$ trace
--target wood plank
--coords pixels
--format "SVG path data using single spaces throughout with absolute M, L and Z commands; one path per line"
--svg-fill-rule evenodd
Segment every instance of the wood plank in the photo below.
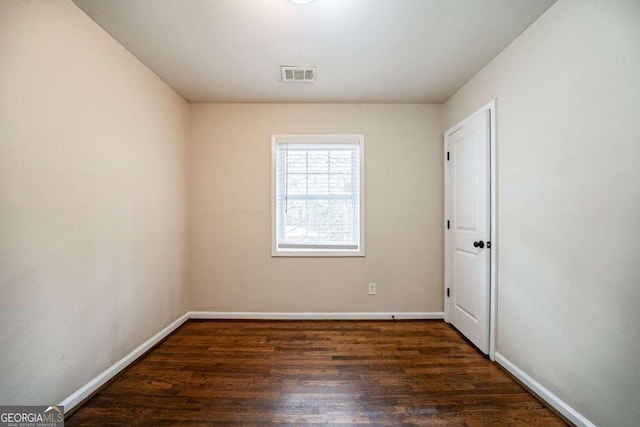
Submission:
M 297 424 L 475 426 L 485 425 L 524 426 L 563 426 L 567 424 L 473 347 L 452 327 L 441 321 L 190 321 L 123 373 L 67 418 L 66 426 L 106 424 L 135 425 L 293 425 Z

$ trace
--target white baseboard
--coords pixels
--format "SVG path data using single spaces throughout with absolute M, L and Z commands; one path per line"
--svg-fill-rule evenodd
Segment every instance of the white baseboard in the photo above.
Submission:
M 440 319 L 444 318 L 444 312 L 336 312 L 313 312 L 297 313 L 275 312 L 223 312 L 201 311 L 192 311 L 188 313 L 190 319 L 236 319 L 259 320 L 392 320 L 394 316 L 396 320 L 409 320 Z
M 124 369 L 159 342 L 188 320 L 189 315 L 186 313 L 135 349 L 92 380 L 62 401 L 59 405 L 64 406 L 65 413 L 69 411 L 88 397 Z
M 498 352 L 495 352 L 495 361 L 502 366 L 524 384 L 532 391 L 570 421 L 579 427 L 595 427 L 595 425 L 565 402 L 527 374 Z

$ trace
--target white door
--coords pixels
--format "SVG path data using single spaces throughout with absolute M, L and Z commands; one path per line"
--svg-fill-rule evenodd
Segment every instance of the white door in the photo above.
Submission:
M 446 190 L 447 218 L 446 272 L 448 320 L 486 355 L 489 351 L 490 291 L 490 170 L 490 112 L 485 110 L 478 113 L 467 120 L 458 128 L 452 128 L 447 135 L 447 186 Z

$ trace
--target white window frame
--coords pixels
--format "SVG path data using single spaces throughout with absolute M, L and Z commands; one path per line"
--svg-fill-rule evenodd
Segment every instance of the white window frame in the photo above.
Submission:
M 272 228 L 272 257 L 365 257 L 365 252 L 365 140 L 364 135 L 358 134 L 332 134 L 328 135 L 312 134 L 278 134 L 272 136 L 271 181 L 271 206 Z M 357 249 L 346 249 L 342 250 L 330 249 L 313 249 L 309 248 L 297 249 L 278 249 L 277 220 L 277 181 L 276 158 L 278 145 L 287 143 L 310 144 L 333 144 L 358 143 L 360 148 L 359 157 L 359 179 L 360 235 L 360 241 Z

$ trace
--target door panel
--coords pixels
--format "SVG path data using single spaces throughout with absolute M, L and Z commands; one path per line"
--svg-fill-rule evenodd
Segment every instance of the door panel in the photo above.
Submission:
M 472 321 L 477 322 L 476 314 L 478 311 L 478 300 L 480 296 L 478 290 L 478 286 L 476 274 L 477 270 L 477 255 L 464 251 L 456 250 L 454 263 L 456 266 L 454 282 L 458 285 L 455 300 L 455 308 L 460 310 L 469 317 Z
M 451 221 L 449 232 L 447 282 L 450 289 L 449 310 L 449 321 L 482 351 L 488 354 L 489 346 L 490 258 L 487 243 L 490 237 L 490 150 L 490 130 L 489 111 L 478 114 L 449 136 L 447 149 L 450 154 L 448 170 L 447 206 Z M 480 241 L 484 247 L 480 248 Z
M 474 132 L 469 135 L 463 135 L 454 142 L 452 149 L 452 156 L 456 166 L 453 170 L 455 174 L 453 182 L 456 182 L 455 201 L 456 208 L 455 210 L 454 223 L 457 229 L 478 230 L 478 214 L 477 210 L 478 202 L 478 190 L 476 180 L 478 173 L 478 167 L 477 163 L 478 153 L 478 148 L 475 142 L 476 132 Z

